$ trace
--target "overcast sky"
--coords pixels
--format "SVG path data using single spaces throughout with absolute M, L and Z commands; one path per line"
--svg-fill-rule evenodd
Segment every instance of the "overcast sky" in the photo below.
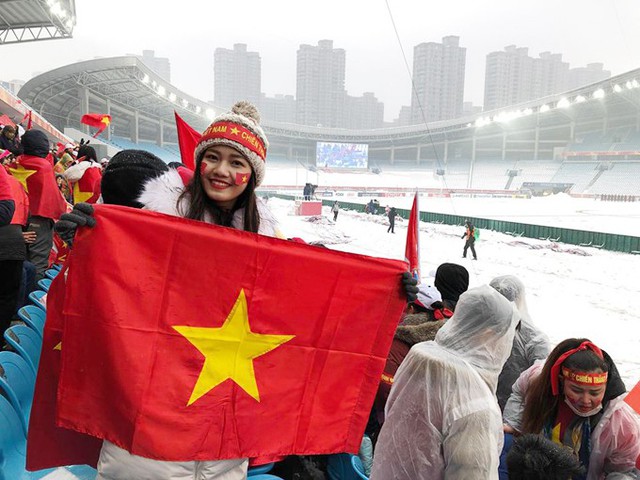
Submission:
M 171 3 L 115 0 L 100 2 L 93 0 L 76 0 L 77 22 L 72 39 L 0 46 L 0 80 L 29 79 L 33 74 L 81 60 L 132 53 L 141 54 L 143 49 L 154 49 L 157 56 L 170 58 L 172 83 L 182 90 L 203 100 L 213 100 L 213 54 L 216 47 L 232 48 L 234 43 L 247 43 L 249 51 L 259 51 L 262 61 L 262 91 L 270 96 L 278 93 L 296 95 L 296 53 L 300 44 L 316 45 L 320 39 L 333 39 L 334 47 L 346 49 L 346 89 L 350 95 L 358 96 L 365 92 L 373 92 L 385 105 L 385 120 L 397 117 L 400 106 L 410 103 L 410 73 L 405 65 L 402 50 L 411 70 L 414 46 L 423 42 L 440 42 L 443 36 L 457 35 L 466 51 L 465 100 L 480 106 L 483 102 L 484 74 L 486 55 L 510 45 L 529 48 L 529 55 L 537 57 L 540 52 L 561 53 L 572 68 L 599 61 L 614 75 L 640 67 L 640 2 L 635 0 L 448 0 L 433 2 L 422 0 L 361 0 L 323 0 L 319 2 L 281 1 L 268 2 L 255 0 L 236 1 L 184 0 Z M 393 15 L 400 40 L 399 44 L 391 19 Z

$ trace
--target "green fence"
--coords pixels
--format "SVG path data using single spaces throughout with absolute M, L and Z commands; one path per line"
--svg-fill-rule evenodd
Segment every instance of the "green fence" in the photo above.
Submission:
M 421 211 L 420 220 L 426 222 L 462 226 L 468 218 L 477 228 L 494 231 L 520 237 L 557 241 L 569 244 L 599 248 L 611 251 L 640 254 L 640 237 L 588 231 L 513 222 L 499 220 Z M 364 212 L 364 204 L 345 202 L 338 199 L 341 209 Z M 410 209 L 396 209 L 399 216 L 405 219 L 409 219 Z M 278 194 L 270 194 L 270 196 L 291 200 L 295 200 L 295 196 Z M 336 199 L 323 199 L 322 203 L 326 206 L 332 206 Z

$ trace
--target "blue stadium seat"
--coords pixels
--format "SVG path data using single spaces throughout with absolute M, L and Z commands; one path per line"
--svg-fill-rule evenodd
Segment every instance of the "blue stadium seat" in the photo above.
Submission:
M 35 385 L 35 376 L 29 365 L 21 356 L 15 353 L 7 351 L 0 351 L 0 390 L 4 390 L 6 396 L 15 409 L 21 414 L 21 423 L 26 435 L 33 397 Z
M 283 480 L 282 478 L 274 475 L 268 474 L 258 474 L 254 476 L 252 475 L 251 475 L 247 478 L 251 478 L 253 480 Z
M 41 339 L 43 336 L 43 331 L 46 317 L 46 313 L 40 308 L 34 305 L 26 305 L 18 310 L 18 314 L 19 318 L 23 320 L 28 326 L 36 331 Z
M 45 276 L 49 279 L 53 280 L 56 277 L 60 270 L 57 268 L 51 268 L 45 271 Z
M 29 299 L 33 302 L 33 304 L 45 311 L 46 311 L 46 301 L 43 297 L 48 293 L 42 290 L 37 290 L 32 292 L 28 295 Z
M 43 290 L 43 291 L 48 292 L 52 281 L 50 278 L 43 278 L 37 282 L 38 287 Z
M 273 468 L 274 467 L 274 463 L 270 463 L 262 465 L 261 465 L 254 467 L 250 467 L 248 471 L 248 477 L 252 477 L 252 478 L 258 475 L 263 474 L 270 472 Z
M 34 330 L 24 325 L 14 325 L 5 331 L 4 335 L 5 339 L 10 346 L 28 362 L 35 376 L 36 375 L 40 357 L 42 344 L 42 340 Z
M 328 456 L 327 471 L 330 480 L 357 480 L 368 479 L 364 472 L 360 459 L 355 455 L 343 453 L 344 454 L 333 454 Z

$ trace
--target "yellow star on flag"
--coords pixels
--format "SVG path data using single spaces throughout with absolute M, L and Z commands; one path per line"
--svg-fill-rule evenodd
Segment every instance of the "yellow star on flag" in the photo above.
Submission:
M 231 131 L 232 134 L 237 135 L 239 134 L 239 129 L 236 127 L 232 127 L 230 131 Z
M 90 191 L 91 192 L 86 192 L 80 191 L 78 182 L 75 182 L 73 190 L 73 194 L 74 204 L 76 203 L 85 202 L 94 195 L 94 193 Z
M 258 334 L 251 331 L 249 323 L 247 305 L 244 291 L 242 288 L 238 297 L 222 327 L 217 328 L 182 326 L 172 326 L 205 356 L 205 360 L 202 369 L 187 405 L 191 405 L 201 397 L 229 378 L 256 400 L 260 402 L 260 397 L 254 371 L 253 360 L 280 346 L 295 337 L 294 335 L 282 335 Z
M 9 168 L 9 172 L 21 183 L 27 193 L 28 193 L 27 178 L 36 173 L 38 170 L 33 170 L 25 169 L 22 165 L 18 165 L 17 168 Z
M 61 352 L 62 348 L 62 342 L 59 342 L 59 343 L 55 345 L 53 349 L 56 350 L 60 350 Z

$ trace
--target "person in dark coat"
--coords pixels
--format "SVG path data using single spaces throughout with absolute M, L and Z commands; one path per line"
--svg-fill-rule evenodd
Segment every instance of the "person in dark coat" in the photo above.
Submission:
M 15 157 L 22 153 L 22 149 L 19 143 L 16 138 L 16 128 L 10 125 L 5 125 L 0 134 L 0 150 L 7 150 L 12 153 Z
M 465 223 L 465 232 L 461 238 L 466 238 L 466 239 L 463 251 L 463 258 L 466 258 L 468 248 L 470 248 L 473 255 L 473 259 L 477 261 L 477 256 L 475 248 L 475 228 L 471 222 L 468 219 Z
M 395 233 L 394 230 L 395 221 L 396 213 L 396 209 L 395 207 L 391 207 L 388 212 L 389 226 L 387 232 Z
M 393 382 L 394 376 L 412 346 L 420 342 L 434 340 L 437 332 L 453 314 L 442 302 L 442 298 L 436 287 L 424 285 L 418 285 L 417 300 L 408 304 L 406 313 L 396 330 L 390 351 L 383 371 L 366 432 L 374 443 L 384 422 L 384 410 Z
M 460 265 L 451 263 L 443 263 L 437 268 L 434 281 L 434 285 L 441 294 L 444 305 L 449 309 L 454 311 L 460 295 L 468 289 L 469 285 L 469 274 L 466 268 Z

